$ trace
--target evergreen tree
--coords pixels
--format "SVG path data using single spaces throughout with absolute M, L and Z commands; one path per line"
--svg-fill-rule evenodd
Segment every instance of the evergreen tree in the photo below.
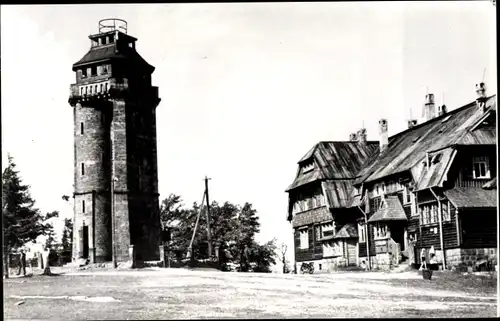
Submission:
M 67 253 L 71 253 L 72 249 L 73 231 L 73 224 L 71 219 L 67 218 L 66 217 L 64 221 L 64 225 L 61 242 L 62 244 L 63 252 Z
M 52 217 L 57 217 L 57 212 L 48 213 L 44 216 L 34 207 L 35 203 L 30 194 L 28 185 L 23 185 L 13 159 L 9 154 L 8 159 L 8 165 L 3 172 L 2 179 L 2 205 L 4 245 L 4 271 L 8 274 L 8 255 L 12 249 L 18 248 L 31 241 L 35 242 L 38 236 L 43 235 L 50 231 L 51 225 L 45 222 Z

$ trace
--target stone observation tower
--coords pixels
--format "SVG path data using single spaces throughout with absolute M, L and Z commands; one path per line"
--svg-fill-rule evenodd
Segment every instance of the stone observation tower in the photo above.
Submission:
M 73 259 L 88 258 L 90 262 L 129 261 L 129 246 L 134 246 L 136 260 L 155 260 L 159 258 L 160 232 L 158 183 L 157 170 L 156 108 L 160 101 L 157 87 L 152 86 L 151 76 L 155 68 L 147 63 L 136 50 L 137 39 L 127 34 L 127 23 L 120 19 L 104 19 L 99 22 L 99 34 L 90 35 L 91 48 L 72 68 L 76 73 L 76 83 L 71 85 L 69 102 L 74 112 L 74 214 Z

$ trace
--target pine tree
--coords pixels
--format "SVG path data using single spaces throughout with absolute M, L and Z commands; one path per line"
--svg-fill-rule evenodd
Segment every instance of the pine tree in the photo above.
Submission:
M 8 256 L 11 250 L 21 247 L 31 241 L 35 241 L 38 236 L 46 234 L 50 229 L 51 225 L 46 223 L 48 219 L 59 216 L 57 212 L 48 213 L 44 216 L 34 207 L 35 203 L 30 194 L 28 185 L 23 185 L 12 156 L 8 155 L 8 165 L 3 172 L 2 181 L 2 207 L 4 243 L 4 262 L 6 277 L 8 277 Z

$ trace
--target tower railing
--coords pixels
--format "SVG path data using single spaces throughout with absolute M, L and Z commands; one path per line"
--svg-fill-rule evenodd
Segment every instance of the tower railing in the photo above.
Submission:
M 125 20 L 116 18 L 106 18 L 108 19 L 103 19 L 99 21 L 99 33 L 104 33 L 117 30 L 127 34 L 127 23 Z

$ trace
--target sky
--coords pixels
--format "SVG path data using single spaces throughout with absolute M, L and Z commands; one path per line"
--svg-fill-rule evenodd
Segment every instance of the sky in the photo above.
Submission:
M 73 193 L 73 112 L 68 102 L 70 84 L 76 81 L 71 68 L 90 48 L 89 35 L 97 33 L 99 19 L 114 17 L 128 21 L 128 34 L 138 38 L 137 49 L 143 58 L 155 67 L 152 84 L 159 87 L 161 102 L 157 109 L 158 161 L 159 192 L 161 200 L 171 193 L 180 194 L 187 206 L 202 199 L 205 175 L 211 178 L 209 185 L 211 201 L 240 203 L 251 202 L 259 214 L 262 229 L 257 239 L 262 242 L 275 238 L 293 248 L 292 226 L 287 221 L 287 196 L 285 190 L 295 177 L 298 160 L 318 141 L 348 140 L 349 134 L 365 126 L 369 140 L 378 140 L 377 124 L 380 118 L 387 118 L 390 136 L 405 129 L 408 117 L 420 117 L 426 92 L 434 93 L 438 105 L 444 100 L 450 111 L 475 99 L 474 85 L 484 79 L 490 94 L 496 94 L 496 10 L 490 1 L 432 2 L 366 2 L 186 4 L 67 5 L 1 6 L 1 54 L 2 170 L 7 165 L 7 152 L 14 157 L 24 183 L 29 184 L 37 207 L 44 212 L 58 210 L 62 217 L 72 217 L 72 204 L 62 201 L 61 196 Z

